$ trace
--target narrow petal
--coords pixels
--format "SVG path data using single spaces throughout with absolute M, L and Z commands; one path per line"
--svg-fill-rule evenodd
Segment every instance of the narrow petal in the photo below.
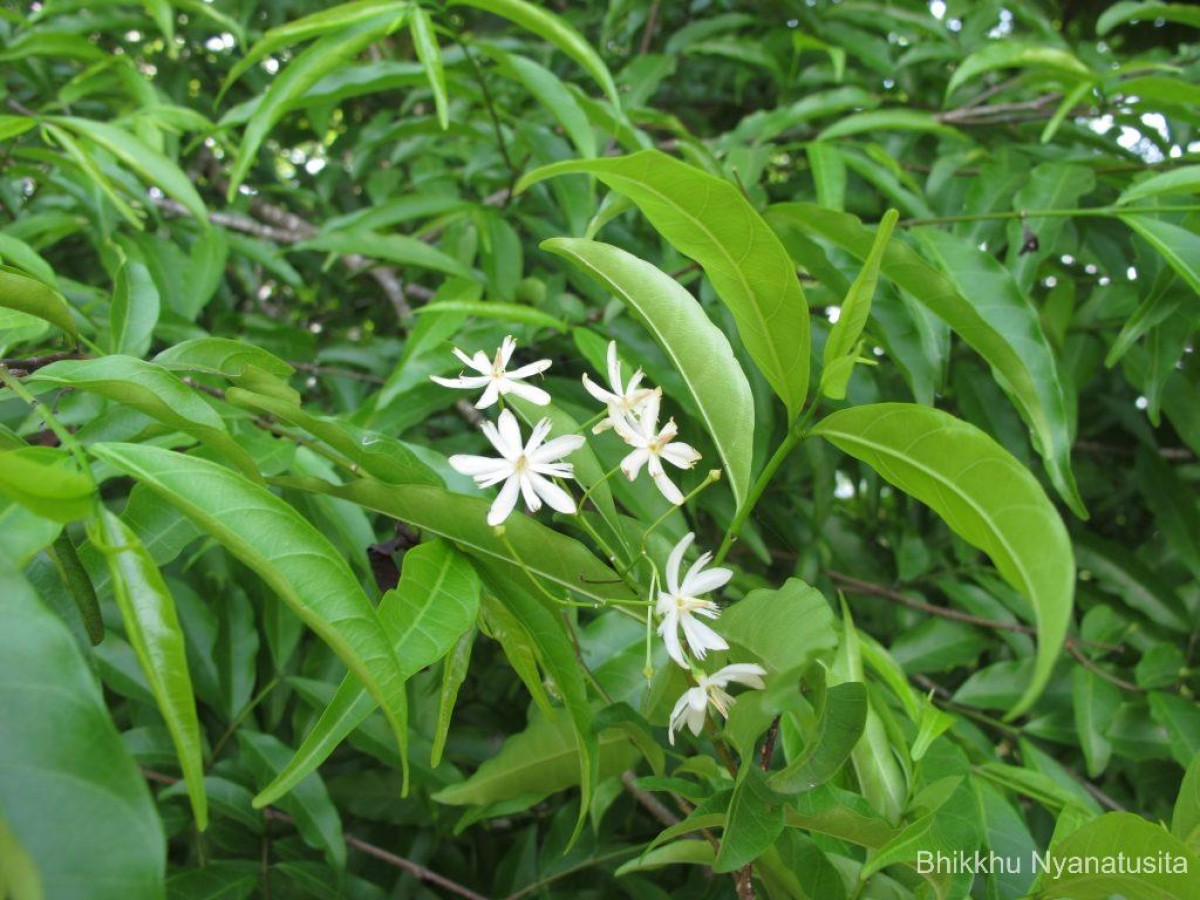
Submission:
M 659 629 L 659 633 L 663 640 L 667 654 L 676 664 L 684 668 L 688 668 L 679 637 L 678 625 L 678 617 L 669 614 L 663 621 Z
M 601 387 L 591 380 L 585 372 L 582 376 L 582 381 L 585 388 L 591 396 L 600 402 L 606 405 L 619 401 L 620 397 Z
M 671 594 L 678 595 L 680 591 L 680 572 L 683 558 L 687 551 L 694 541 L 694 532 L 689 532 L 674 546 L 667 560 L 665 572 L 667 587 Z
M 501 346 L 497 352 L 497 357 L 501 368 L 506 368 L 511 358 L 517 344 L 516 340 L 513 336 L 509 335 L 503 339 Z
M 473 358 L 455 346 L 452 351 L 455 356 L 466 366 L 482 374 L 490 374 L 490 369 L 485 356 L 477 352 Z M 479 364 L 481 356 L 483 361 L 482 368 Z
M 513 475 L 504 484 L 492 505 L 487 516 L 487 523 L 493 527 L 504 522 L 512 512 L 515 506 L 519 491 L 519 478 Z
M 680 505 L 684 502 L 684 496 L 680 490 L 661 469 L 656 473 L 652 473 L 652 477 L 655 484 L 666 499 L 673 504 Z
M 708 677 L 708 682 L 722 688 L 732 681 L 740 683 L 752 688 L 760 689 L 764 687 L 763 677 L 768 673 L 763 667 L 756 664 L 729 664 Z
M 676 731 L 680 731 L 687 722 L 690 709 L 689 695 L 690 689 L 682 694 L 673 708 L 669 718 L 668 731 L 669 742 L 674 746 L 674 736 Z
M 640 429 L 644 437 L 648 441 L 656 435 L 661 399 L 661 389 L 656 389 L 646 400 L 640 411 L 639 421 Z
M 527 458 L 532 459 L 532 455 L 541 445 L 552 428 L 549 418 L 542 418 L 533 426 L 529 437 L 524 446 L 524 452 Z
M 484 385 L 490 380 L 488 376 L 461 376 L 454 378 L 446 378 L 434 375 L 430 375 L 430 380 L 442 386 L 461 389 L 475 389 Z
M 581 448 L 586 442 L 582 435 L 563 435 L 549 441 L 531 452 L 527 446 L 526 453 L 531 463 L 541 464 L 557 460 L 570 454 Z
M 672 442 L 662 449 L 661 457 L 680 469 L 691 469 L 701 458 L 701 454 L 688 444 L 680 442 Z
M 505 394 L 513 394 L 539 406 L 547 406 L 551 400 L 550 395 L 542 389 L 535 386 L 505 378 L 501 382 L 501 392 Z
M 622 472 L 626 475 L 627 479 L 631 481 L 635 480 L 643 465 L 650 459 L 650 455 L 647 450 L 639 448 L 630 453 L 622 460 L 621 465 Z
M 732 571 L 724 568 L 715 568 L 704 572 L 705 566 L 712 560 L 712 553 L 706 553 L 699 558 L 687 572 L 683 579 L 682 592 L 689 596 L 698 596 L 720 588 L 729 581 L 732 576 Z
M 616 341 L 610 341 L 607 350 L 607 363 L 609 382 L 612 387 L 613 391 L 619 394 L 623 392 L 621 388 L 620 373 L 620 363 Z
M 497 421 L 498 433 L 502 443 L 498 446 L 507 458 L 515 459 L 522 453 L 523 445 L 519 424 L 511 411 L 506 409 L 500 413 Z
M 476 409 L 484 409 L 490 407 L 497 401 L 499 394 L 499 390 L 498 383 L 495 379 L 489 378 L 487 387 L 484 393 L 476 404 Z
M 570 479 L 575 477 L 573 464 L 569 463 L 538 463 L 529 465 L 529 470 L 538 474 L 553 478 L 565 478 Z
M 531 513 L 535 513 L 541 509 L 542 505 L 542 501 L 537 491 L 535 483 L 529 473 L 525 472 L 520 475 L 519 478 L 521 493 L 527 508 Z
M 571 495 L 553 482 L 533 472 L 529 472 L 525 477 L 532 483 L 533 489 L 552 509 L 565 514 L 574 514 L 578 511 L 575 502 Z
M 552 365 L 551 359 L 543 359 L 523 366 L 511 371 L 506 372 L 507 377 L 511 379 L 518 379 L 527 378 L 545 371 Z
M 703 660 L 709 650 L 723 650 L 728 648 L 726 641 L 710 628 L 691 616 L 686 614 L 680 617 L 680 624 L 686 638 L 690 651 L 699 660 Z
M 448 461 L 452 468 L 464 475 L 473 476 L 487 476 L 499 469 L 506 469 L 511 471 L 511 464 L 504 460 L 480 456 L 459 454 L 450 457 Z
M 469 364 L 477 371 L 490 377 L 492 372 L 492 363 L 483 351 L 476 351 L 471 358 Z

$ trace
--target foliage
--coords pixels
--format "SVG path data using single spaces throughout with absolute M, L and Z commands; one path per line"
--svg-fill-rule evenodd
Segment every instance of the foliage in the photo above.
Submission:
M 0 897 L 392 896 L 1194 897 L 1200 894 L 1200 718 L 1196 623 L 1200 620 L 1200 376 L 1194 351 L 1200 312 L 1200 18 L 1187 3 L 1014 0 L 539 4 L 528 0 L 48 3 L 0 7 L 0 524 Z M 1073 871 L 1063 859 L 1117 855 L 1183 862 L 1138 873 Z M 1020 861 L 1020 870 L 928 867 L 924 858 L 978 852 Z

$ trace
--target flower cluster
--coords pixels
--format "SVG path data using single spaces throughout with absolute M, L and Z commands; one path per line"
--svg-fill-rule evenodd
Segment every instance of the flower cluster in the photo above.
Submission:
M 683 693 L 669 717 L 669 740 L 685 726 L 698 736 L 710 706 L 726 716 L 734 698 L 725 690 L 732 682 L 761 690 L 766 670 L 755 664 L 729 664 L 709 675 L 698 666 L 709 651 L 728 650 L 728 644 L 703 618 L 713 623 L 721 613 L 715 601 L 703 597 L 723 587 L 733 575 L 729 569 L 709 566 L 713 554 L 705 552 L 681 575 L 683 560 L 695 537 L 690 532 L 673 549 L 666 564 L 665 579 L 653 607 L 659 621 L 657 630 L 672 661 L 690 672 L 697 685 Z M 495 423 L 483 422 L 481 430 L 500 456 L 453 455 L 448 462 L 457 471 L 473 478 L 480 487 L 501 486 L 486 519 L 492 527 L 505 522 L 521 496 L 531 514 L 546 505 L 566 515 L 578 512 L 574 498 L 553 479 L 573 479 L 573 465 L 562 460 L 585 444 L 583 435 L 565 435 L 550 439 L 551 420 L 541 418 L 525 441 L 513 412 L 503 408 Z M 603 418 L 592 428 L 595 434 L 611 429 L 631 448 L 619 465 L 624 475 L 633 482 L 644 468 L 661 494 L 674 505 L 682 504 L 686 498 L 664 469 L 664 461 L 677 469 L 691 469 L 702 457 L 691 445 L 677 440 L 678 428 L 673 418 L 660 427 L 661 389 L 642 386 L 644 375 L 639 368 L 625 381 L 616 343 L 610 342 L 607 353 L 608 388 L 597 384 L 585 374 L 582 385 L 604 407 Z M 517 341 L 507 335 L 491 360 L 480 350 L 471 357 L 456 347 L 452 352 L 476 374 L 452 378 L 430 377 L 444 387 L 484 391 L 475 407 L 486 410 L 510 394 L 542 407 L 551 401 L 545 390 L 525 383 L 524 379 L 545 372 L 552 364 L 546 359 L 508 370 Z
M 675 732 L 686 726 L 697 736 L 705 721 L 707 707 L 710 703 L 721 715 L 726 716 L 733 699 L 724 689 L 733 681 L 753 688 L 762 689 L 765 669 L 755 664 L 729 664 L 709 675 L 688 659 L 684 645 L 697 662 L 702 661 L 710 650 L 728 650 L 728 643 L 698 616 L 715 622 L 721 612 L 715 602 L 702 596 L 722 588 L 733 575 L 729 569 L 718 567 L 708 568 L 713 554 L 705 552 L 680 576 L 684 556 L 695 538 L 691 532 L 675 545 L 666 563 L 664 591 L 659 591 L 655 611 L 660 620 L 657 632 L 662 638 L 668 654 L 675 663 L 691 672 L 697 684 L 681 696 L 670 715 L 668 736 L 673 744 Z

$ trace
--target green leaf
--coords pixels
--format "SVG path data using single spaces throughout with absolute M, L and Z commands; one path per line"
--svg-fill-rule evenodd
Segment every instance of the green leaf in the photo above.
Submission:
M 966 136 L 956 129 L 939 121 L 934 113 L 917 110 L 897 108 L 888 108 L 855 113 L 842 118 L 826 128 L 817 136 L 816 141 L 821 142 L 863 133 L 875 134 L 882 131 L 902 131 L 935 134 L 940 136 L 965 140 Z
M 256 369 L 276 377 L 286 379 L 296 371 L 291 365 L 269 352 L 244 341 L 218 337 L 205 337 L 188 340 L 175 344 L 156 355 L 153 362 L 168 369 L 203 373 L 223 376 L 232 380 L 242 378 Z
M 1120 220 L 1146 240 L 1167 263 L 1196 293 L 1200 294 L 1200 235 L 1188 229 L 1154 217 L 1142 215 L 1122 215 Z
M 528 585 L 532 575 L 554 594 L 575 596 L 602 604 L 610 600 L 629 600 L 632 594 L 611 568 L 604 564 L 580 542 L 559 533 L 522 514 L 514 512 L 504 524 L 503 536 L 485 522 L 490 503 L 480 498 L 463 496 L 433 486 L 388 484 L 364 478 L 344 485 L 332 485 L 314 478 L 275 479 L 282 485 L 340 497 L 406 522 L 433 535 L 446 538 L 482 562 L 500 562 L 517 582 Z
M 58 288 L 57 278 L 52 267 L 34 248 L 24 241 L 9 234 L 0 233 L 0 257 L 14 263 L 50 287 Z
M 268 30 L 232 68 L 217 96 L 218 103 L 230 86 L 248 69 L 277 50 L 347 28 L 375 18 L 379 14 L 388 12 L 398 16 L 407 12 L 412 5 L 408 0 L 360 0 L 337 5 Z
M 1049 853 L 1052 868 L 1042 879 L 1040 896 L 1053 900 L 1060 897 L 1075 900 L 1107 900 L 1114 895 L 1161 900 L 1188 900 L 1200 893 L 1200 859 L 1162 827 L 1131 813 L 1110 812 L 1091 821 L 1052 847 Z M 1101 866 L 1070 865 L 1071 861 L 1095 858 L 1116 862 L 1119 853 L 1127 860 L 1148 859 L 1161 860 L 1165 854 L 1169 862 L 1154 872 L 1145 871 L 1135 874 L 1104 873 Z M 1186 870 L 1177 874 L 1173 870 L 1180 865 Z M 1060 875 L 1056 863 L 1064 864 Z
M 453 649 L 443 660 L 443 669 L 440 689 L 436 727 L 430 753 L 430 765 L 435 768 L 441 763 L 455 705 L 459 691 L 467 676 L 470 664 L 472 650 L 479 630 L 473 627 L 463 633 Z
M 361 230 L 347 230 L 320 234 L 313 238 L 293 245 L 295 251 L 320 250 L 342 254 L 356 254 L 385 261 L 396 265 L 420 267 L 478 281 L 478 276 L 457 260 L 427 243 L 411 236 L 399 234 L 383 234 Z
M 1187 769 L 1174 805 L 1171 829 L 1173 834 L 1195 853 L 1200 853 L 1200 754 L 1192 760 Z
M 805 150 L 813 177 L 818 204 L 823 207 L 840 211 L 844 211 L 847 176 L 846 166 L 843 157 L 837 148 L 829 143 L 814 141 L 806 145 Z
M 892 209 L 885 214 L 876 232 L 875 239 L 863 267 L 850 288 L 841 306 L 840 315 L 825 345 L 821 390 L 830 399 L 844 399 L 848 382 L 860 353 L 859 339 L 867 323 L 883 257 L 898 217 L 897 211 Z
M 1032 680 L 1008 717 L 1012 718 L 1027 710 L 1046 685 L 1063 643 L 1071 614 L 1075 575 L 1072 547 L 1062 520 L 1033 475 L 984 432 L 943 412 L 915 405 L 890 403 L 862 406 L 837 412 L 818 423 L 812 431 L 869 465 L 888 481 L 933 508 L 960 537 L 987 554 L 1001 575 L 1032 604 L 1038 632 L 1037 656 Z
M 161 821 L 144 780 L 107 713 L 101 690 L 72 635 L 35 595 L 20 575 L 0 572 L 0 719 L 0 802 L 6 827 L 37 868 L 46 897 L 67 900 L 114 900 L 162 896 L 166 850 Z
M 160 302 L 158 291 L 145 266 L 135 261 L 127 260 L 118 271 L 109 316 L 110 339 L 109 344 L 110 352 L 140 358 L 149 351 L 154 328 L 159 318 Z
M 385 593 L 376 612 L 391 641 L 401 671 L 406 679 L 445 656 L 474 622 L 479 609 L 480 581 L 468 561 L 442 540 L 413 547 L 405 554 L 400 581 L 395 589 Z M 334 697 L 291 760 L 254 799 L 256 809 L 273 803 L 316 769 L 377 706 L 356 678 L 347 674 Z
M 142 483 L 197 523 L 256 573 L 324 640 L 381 705 L 399 742 L 403 742 L 406 704 L 404 676 L 375 611 L 348 566 L 329 541 L 293 509 L 264 488 L 215 463 L 149 446 L 111 443 L 91 445 L 90 452 Z
M 337 32 L 321 38 L 294 59 L 272 80 L 245 129 L 235 164 L 230 174 L 227 199 L 231 204 L 237 196 L 238 189 L 255 163 L 259 149 L 272 128 L 285 113 L 290 103 L 316 84 L 319 80 L 373 43 L 401 26 L 409 12 L 409 4 L 396 7 L 388 3 L 377 13 L 363 18 Z
M 1192 6 L 1181 3 L 1161 3 L 1132 0 L 1122 0 L 1109 6 L 1099 17 L 1096 22 L 1096 34 L 1101 37 L 1119 25 L 1133 21 L 1154 23 L 1160 19 L 1200 28 L 1200 11 Z
M 1006 39 L 1001 41 L 986 42 L 982 48 L 966 58 L 956 69 L 947 86 L 946 95 L 950 95 L 960 86 L 988 72 L 1003 68 L 1046 69 L 1073 82 L 1082 79 L 1092 80 L 1094 76 L 1090 68 L 1069 51 L 1051 47 L 1035 45 L 1017 40 Z
M 423 484 L 442 486 L 440 477 L 403 444 L 390 437 L 360 429 L 350 423 L 331 418 L 312 415 L 294 403 L 236 388 L 230 388 L 226 393 L 226 399 L 237 406 L 264 411 L 281 421 L 302 429 L 327 444 L 364 472 L 383 481 L 400 484 Z
M 833 615 L 825 598 L 819 591 L 796 578 L 790 578 L 778 589 L 761 588 L 751 592 L 724 611 L 720 620 L 720 633 L 729 640 L 753 654 L 772 672 L 781 673 L 798 669 L 833 650 L 839 641 L 833 627 Z
M 543 248 L 569 259 L 595 277 L 639 315 L 667 355 L 691 395 L 720 454 L 738 507 L 745 501 L 750 485 L 753 452 L 754 402 L 750 386 L 724 334 L 711 322 L 696 299 L 667 274 L 621 249 L 602 243 L 580 239 L 556 238 L 541 243 Z
M 64 451 L 45 447 L 26 447 L 21 449 L 0 451 L 0 492 L 40 516 L 59 522 L 69 522 L 91 516 L 97 502 L 95 483 L 90 476 L 80 471 L 74 459 Z
M 719 851 L 712 868 L 717 873 L 733 872 L 756 859 L 773 844 L 785 827 L 785 811 L 780 798 L 769 788 L 765 772 L 749 761 L 743 763 L 739 770 L 739 778 L 732 797 Z
M 881 268 L 882 274 L 943 320 L 996 370 L 1003 386 L 1030 427 L 1055 488 L 1077 515 L 1087 516 L 1069 467 L 1071 437 L 1061 385 L 1053 353 L 1031 304 L 1016 291 L 1011 279 L 994 259 L 948 234 L 928 235 L 929 246 L 937 251 L 955 277 L 950 279 L 922 260 L 910 247 L 898 240 L 889 243 Z M 782 228 L 795 227 L 829 240 L 862 261 L 868 257 L 874 236 L 856 217 L 795 203 L 772 206 L 767 213 L 768 221 Z
M 1075 726 L 1087 766 L 1088 777 L 1094 779 L 1103 773 L 1111 757 L 1112 746 L 1105 733 L 1121 700 L 1120 691 L 1112 684 L 1081 665 L 1075 667 L 1072 673 L 1072 697 L 1075 715 Z
M 231 461 L 245 474 L 258 479 L 257 468 L 252 458 L 227 430 L 222 419 L 207 402 L 170 372 L 152 363 L 121 355 L 111 355 L 96 359 L 60 361 L 40 369 L 29 377 L 29 381 L 85 390 L 130 407 L 170 427 L 197 438 Z
M 308 845 L 323 851 L 329 864 L 337 870 L 344 870 L 346 862 L 346 848 L 340 816 L 323 782 L 317 774 L 311 773 L 278 802 L 279 807 L 291 815 L 301 836 Z M 275 777 L 291 755 L 289 748 L 273 736 L 246 730 L 238 730 L 237 735 L 239 749 L 253 772 L 257 783 L 261 785 Z
M 444 131 L 449 125 L 448 100 L 441 51 L 438 45 L 432 20 L 427 11 L 416 4 L 410 8 L 410 33 L 418 58 L 425 70 L 434 98 L 439 124 Z
M 734 317 L 742 342 L 788 410 L 789 417 L 796 416 L 804 402 L 808 387 L 810 339 L 807 302 L 787 252 L 736 186 L 658 152 L 649 150 L 622 157 L 555 163 L 528 173 L 517 185 L 518 192 L 539 181 L 562 174 L 588 173 L 633 200 L 654 226 L 675 248 L 699 262 Z
M 1193 700 L 1177 694 L 1153 691 L 1149 693 L 1149 704 L 1152 717 L 1168 733 L 1172 755 L 1181 766 L 1186 767 L 1200 754 L 1200 708 Z
M 507 19 L 544 39 L 577 62 L 598 84 L 614 107 L 620 109 L 621 101 L 614 81 L 603 61 L 587 41 L 576 29 L 561 18 L 541 6 L 520 0 L 452 0 L 450 6 L 471 6 Z
M 433 304 L 423 306 L 413 311 L 419 316 L 428 315 L 462 315 L 501 320 L 507 322 L 518 322 L 540 328 L 548 328 L 559 333 L 565 332 L 569 326 L 564 321 L 531 307 L 510 303 L 491 301 L 446 300 Z
M 829 688 L 821 697 L 816 734 L 806 746 L 803 755 L 792 761 L 787 767 L 771 776 L 768 783 L 773 790 L 787 794 L 803 793 L 829 781 L 841 768 L 862 736 L 866 721 L 868 706 L 865 686 L 858 682 L 847 682 Z
M 442 789 L 433 795 L 433 800 L 450 805 L 486 805 L 525 796 L 540 798 L 580 784 L 580 758 L 572 720 L 565 710 L 558 709 L 549 717 L 535 713 L 524 730 L 509 737 L 497 753 L 489 758 L 467 779 Z M 637 756 L 636 750 L 622 731 L 612 729 L 599 736 L 598 745 L 601 778 L 621 773 L 632 765 Z
M 184 640 L 171 594 L 159 570 L 145 548 L 129 526 L 107 510 L 101 510 L 99 517 L 89 524 L 89 538 L 105 557 L 112 580 L 113 590 L 126 632 L 172 738 L 187 787 L 197 827 L 202 831 L 207 827 L 208 813 L 205 791 L 201 736 L 194 694 L 187 664 Z
M 594 130 L 586 114 L 573 94 L 553 72 L 532 60 L 516 54 L 505 54 L 502 59 L 512 72 L 539 102 L 555 117 L 582 157 L 591 158 L 596 157 L 596 138 Z
M 107 150 L 150 185 L 156 187 L 179 203 L 207 228 L 207 209 L 191 181 L 177 164 L 128 132 L 111 124 L 74 117 L 50 117 L 50 121 L 74 132 Z
M 0 306 L 39 318 L 52 324 L 68 334 L 72 341 L 77 340 L 78 332 L 70 308 L 62 295 L 45 284 L 24 274 L 19 270 L 0 264 Z
M 1170 194 L 1200 194 L 1200 165 L 1190 165 L 1154 174 L 1139 180 L 1121 193 L 1114 205 L 1119 206 L 1152 197 Z

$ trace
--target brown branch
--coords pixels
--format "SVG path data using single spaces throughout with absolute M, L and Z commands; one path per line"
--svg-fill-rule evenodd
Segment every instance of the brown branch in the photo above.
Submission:
M 348 832 L 343 834 L 345 844 L 390 865 L 407 872 L 423 882 L 436 885 L 458 896 L 472 900 L 489 900 L 486 897 L 420 864 L 370 843 Z M 166 785 L 176 784 L 180 779 L 153 770 L 142 768 L 142 773 L 146 781 Z M 288 814 L 272 807 L 266 807 L 263 811 L 265 819 L 295 826 L 295 820 Z
M 8 369 L 13 376 L 23 377 L 43 367 L 61 360 L 86 358 L 79 350 L 57 352 L 35 357 L 23 358 L 6 358 L 0 359 L 0 366 Z
M 1109 455 L 1133 458 L 1138 453 L 1137 448 L 1104 444 L 1100 442 L 1080 440 L 1074 444 L 1073 449 L 1086 453 L 1097 455 Z M 1190 449 L 1171 447 L 1157 447 L 1158 455 L 1164 459 L 1188 462 L 1195 459 L 1195 455 Z
M 639 55 L 646 55 L 649 51 L 654 32 L 656 27 L 660 8 L 660 0 L 653 0 L 648 13 L 644 29 L 642 34 L 638 51 Z
M 1145 692 L 1145 689 L 1133 683 L 1112 674 L 1108 672 L 1084 654 L 1078 647 L 1071 643 L 1066 643 L 1065 647 L 1073 658 L 1087 669 L 1103 679 L 1127 691 L 1138 693 Z
M 371 373 L 365 373 L 350 369 L 336 366 L 328 366 L 303 362 L 291 361 L 291 365 L 298 370 L 317 375 L 326 375 L 336 377 L 343 377 L 375 384 L 384 384 L 386 379 Z
M 650 793 L 639 788 L 635 782 L 636 776 L 632 770 L 625 770 L 620 777 L 622 784 L 626 791 L 654 818 L 665 827 L 672 827 L 682 820 Z

